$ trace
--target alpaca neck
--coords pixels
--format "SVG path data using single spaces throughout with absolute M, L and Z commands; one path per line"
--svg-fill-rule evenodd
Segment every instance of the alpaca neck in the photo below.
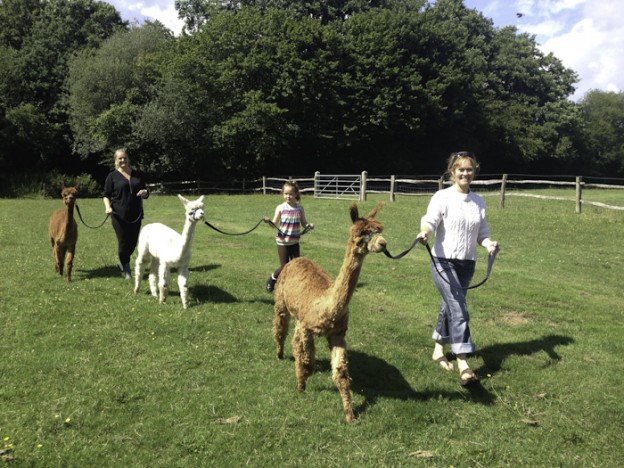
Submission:
M 74 223 L 74 209 L 75 203 L 72 202 L 67 205 L 66 216 L 66 226 L 67 228 Z
M 191 221 L 187 219 L 184 226 L 181 236 L 182 236 L 181 256 L 190 250 L 194 234 L 196 223 Z
M 363 263 L 365 255 L 355 253 L 354 246 L 348 246 L 341 269 L 333 284 L 331 293 L 335 304 L 334 310 L 339 313 L 345 310 L 350 301 L 357 284 Z

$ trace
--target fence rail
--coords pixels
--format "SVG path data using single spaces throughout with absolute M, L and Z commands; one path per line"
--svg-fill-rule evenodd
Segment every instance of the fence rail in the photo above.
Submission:
M 312 177 L 264 177 L 252 180 L 232 181 L 228 183 L 201 181 L 162 182 L 148 185 L 153 193 L 256 193 L 260 192 L 264 194 L 280 192 L 285 181 L 296 181 L 302 193 L 312 194 L 320 198 L 344 198 L 365 201 L 368 194 L 388 194 L 391 201 L 396 201 L 397 196 L 416 196 L 429 195 L 451 183 L 438 176 L 423 176 L 411 177 L 394 175 L 371 177 L 365 171 L 358 175 L 324 175 L 318 172 Z M 578 176 L 551 176 L 552 180 L 542 176 L 503 174 L 501 176 L 489 175 L 481 175 L 480 179 L 473 181 L 472 185 L 481 186 L 487 195 L 499 195 L 499 207 L 504 208 L 507 197 L 529 197 L 541 199 L 575 202 L 576 212 L 580 213 L 583 205 L 590 205 L 608 209 L 624 211 L 624 205 L 614 205 L 583 199 L 583 190 L 588 189 L 601 189 L 624 190 L 624 179 L 608 178 L 585 178 Z M 574 196 L 564 197 L 529 193 L 531 189 L 557 188 L 574 187 Z

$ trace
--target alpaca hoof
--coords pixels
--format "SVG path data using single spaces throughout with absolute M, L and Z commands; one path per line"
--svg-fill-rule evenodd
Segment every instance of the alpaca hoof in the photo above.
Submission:
M 276 356 L 278 360 L 282 360 L 284 356 L 283 351 L 278 351 L 276 354 Z
M 352 414 L 353 415 L 346 415 L 346 422 L 350 424 L 357 424 L 361 421 L 359 419 Z
M 301 392 L 305 392 L 305 383 L 299 383 L 298 385 L 297 383 L 297 388 L 296 388 L 298 392 L 303 393 Z

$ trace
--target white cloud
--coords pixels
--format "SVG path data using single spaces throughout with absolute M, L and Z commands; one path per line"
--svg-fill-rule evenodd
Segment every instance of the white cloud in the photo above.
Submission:
M 591 5 L 587 4 L 577 12 L 579 20 L 568 26 L 567 30 L 560 34 L 555 34 L 543 43 L 541 47 L 544 52 L 551 52 L 560 59 L 566 67 L 571 68 L 577 72 L 581 80 L 577 85 L 577 90 L 572 98 L 578 101 L 588 90 L 595 89 L 618 92 L 624 90 L 624 79 L 620 71 L 624 68 L 624 56 L 621 52 L 624 41 L 624 3 L 599 2 Z
M 171 1 L 169 5 L 164 8 L 158 5 L 155 5 L 141 8 L 140 13 L 145 16 L 158 20 L 177 35 L 181 32 L 184 22 L 178 18 L 178 13 L 174 6 L 173 1 Z
M 181 32 L 183 25 L 183 21 L 178 18 L 178 14 L 175 8 L 175 0 L 147 0 L 143 2 L 139 1 L 123 0 L 109 0 L 108 3 L 112 4 L 120 13 L 123 19 L 131 21 L 136 20 L 143 24 L 145 19 L 158 20 L 177 35 Z

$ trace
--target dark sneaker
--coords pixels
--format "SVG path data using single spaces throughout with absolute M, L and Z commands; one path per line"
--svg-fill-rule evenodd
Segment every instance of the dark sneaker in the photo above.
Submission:
M 266 284 L 266 291 L 269 292 L 273 292 L 276 281 L 276 280 L 271 277 L 269 277 Z
M 122 276 L 127 280 L 132 279 L 130 266 L 129 263 L 127 263 L 122 265 Z

